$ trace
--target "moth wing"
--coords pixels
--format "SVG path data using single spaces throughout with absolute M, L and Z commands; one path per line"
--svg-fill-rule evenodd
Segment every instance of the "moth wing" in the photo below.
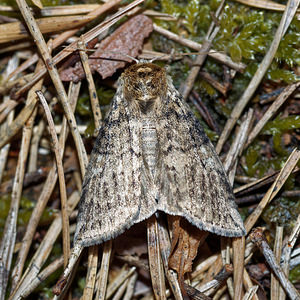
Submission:
M 110 112 L 98 134 L 90 159 L 86 174 L 84 179 L 79 207 L 79 211 L 76 230 L 74 239 L 75 243 L 79 243 L 83 246 L 89 246 L 100 243 L 115 237 L 123 232 L 132 225 L 141 221 L 151 216 L 156 210 L 156 202 L 147 193 L 147 188 L 141 184 L 141 179 L 142 159 L 140 145 L 140 135 L 141 127 L 138 121 L 129 112 L 122 95 L 120 87 L 115 95 Z
M 170 83 L 169 86 L 166 102 L 162 107 L 162 115 L 158 131 L 158 136 L 160 148 L 160 173 L 157 179 L 157 183 L 160 187 L 159 209 L 171 215 L 179 215 L 184 217 L 191 223 L 200 229 L 212 232 L 221 235 L 230 237 L 245 235 L 244 225 L 236 206 L 233 193 L 224 170 L 223 166 L 216 153 L 212 144 L 204 132 L 201 126 L 185 103 L 181 96 Z

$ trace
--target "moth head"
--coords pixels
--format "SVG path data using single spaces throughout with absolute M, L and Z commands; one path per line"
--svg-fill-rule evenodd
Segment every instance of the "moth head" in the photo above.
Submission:
M 160 99 L 165 97 L 167 90 L 167 77 L 165 69 L 151 63 L 138 63 L 127 68 L 122 75 L 123 80 L 124 94 L 126 100 L 130 102 L 131 101 L 137 101 L 139 106 L 144 107 L 156 101 L 156 99 Z

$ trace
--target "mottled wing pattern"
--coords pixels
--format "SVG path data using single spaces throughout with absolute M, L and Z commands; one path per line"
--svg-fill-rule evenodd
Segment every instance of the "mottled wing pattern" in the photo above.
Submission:
M 97 244 L 115 237 L 134 224 L 146 219 L 154 213 L 156 209 L 155 201 L 145 196 L 145 189 L 141 184 L 141 174 L 142 160 L 140 146 L 140 135 L 141 127 L 133 112 L 130 112 L 127 104 L 122 97 L 122 82 L 113 100 L 111 110 L 106 119 L 103 126 L 100 130 L 91 155 L 89 165 L 84 179 L 81 197 L 79 205 L 79 212 L 74 242 L 86 246 Z
M 160 174 L 157 179 L 157 182 L 160 186 L 160 192 L 159 209 L 171 215 L 179 215 L 184 217 L 190 222 L 199 228 L 221 235 L 231 237 L 244 235 L 245 231 L 242 220 L 238 212 L 234 201 L 234 197 L 226 175 L 222 165 L 210 141 L 204 132 L 201 126 L 171 83 L 169 83 L 169 87 L 166 102 L 162 105 L 163 109 L 160 122 L 157 129 L 160 149 Z

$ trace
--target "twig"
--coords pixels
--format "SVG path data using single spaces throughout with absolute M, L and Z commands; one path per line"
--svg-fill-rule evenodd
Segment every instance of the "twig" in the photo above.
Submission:
M 263 198 L 265 194 L 254 194 L 256 195 L 252 195 L 244 197 L 237 198 L 235 199 L 237 204 L 246 204 L 255 203 L 262 199 Z M 280 194 L 283 197 L 300 197 L 300 190 L 293 190 L 289 191 L 285 191 Z
M 259 66 L 255 74 L 243 94 L 241 98 L 234 107 L 229 119 L 227 120 L 226 124 L 217 144 L 216 149 L 217 153 L 220 153 L 225 142 L 239 117 L 256 90 L 258 86 L 263 78 L 273 59 L 278 48 L 279 44 L 295 14 L 298 6 L 300 2 L 300 0 L 289 0 L 283 15 L 279 26 L 277 30 L 273 41 L 270 47 L 268 52 Z
M 211 47 L 212 43 L 218 32 L 220 28 L 220 26 L 213 21 L 212 22 L 204 39 L 204 42 L 200 50 L 201 54 L 198 55 L 195 61 L 195 66 L 192 67 L 189 73 L 184 85 L 183 86 L 183 90 L 181 91 L 182 95 L 185 100 L 189 97 L 188 96 L 192 89 L 197 76 L 207 56 L 208 51 Z M 222 0 L 216 12 L 216 18 L 219 18 L 224 4 L 224 0 Z
M 268 244 L 265 237 L 262 232 L 261 228 L 256 228 L 251 231 L 250 237 L 252 240 L 258 247 L 263 254 L 265 258 L 272 270 L 275 274 L 279 280 L 282 286 L 285 290 L 291 299 L 294 300 L 300 299 L 300 295 L 296 289 L 293 285 L 288 279 L 279 265 L 276 261 L 276 258 L 274 254 Z
M 76 147 L 80 165 L 81 172 L 84 177 L 86 167 L 88 162 L 87 154 L 85 149 L 79 132 L 77 128 L 76 120 L 69 104 L 68 98 L 63 85 L 61 81 L 57 70 L 54 64 L 53 65 L 53 60 L 48 50 L 47 46 L 43 37 L 36 22 L 33 17 L 31 12 L 28 6 L 24 0 L 16 0 L 25 21 L 34 39 L 44 61 L 50 76 L 55 87 L 67 118 L 71 132 L 73 136 Z
M 155 24 L 153 24 L 153 27 L 155 31 L 163 35 L 172 40 L 181 44 L 197 51 L 201 51 L 202 45 L 191 40 L 182 37 Z M 236 63 L 232 61 L 230 57 L 222 53 L 220 53 L 215 50 L 210 50 L 208 54 L 209 56 L 230 67 L 231 68 L 241 72 L 246 68 L 246 65 L 241 63 Z
M 254 225 L 261 214 L 266 205 L 275 197 L 295 167 L 297 163 L 300 158 L 300 151 L 296 149 L 291 153 L 291 154 L 274 182 L 267 192 L 264 197 L 256 208 L 251 215 L 247 218 L 245 222 L 244 222 L 247 233 L 249 233 L 251 229 Z
M 268 109 L 263 116 L 256 125 L 250 134 L 248 138 L 247 143 L 245 147 L 246 148 L 251 144 L 258 134 L 269 120 L 277 111 L 289 97 L 300 85 L 300 81 L 296 83 L 288 86 L 287 86 L 277 99 L 276 99 Z

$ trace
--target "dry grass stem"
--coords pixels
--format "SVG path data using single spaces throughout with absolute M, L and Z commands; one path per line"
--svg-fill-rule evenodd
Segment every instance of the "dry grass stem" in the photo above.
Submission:
M 216 260 L 218 256 L 219 255 L 212 255 L 202 262 L 196 266 L 195 270 L 190 274 L 190 277 L 192 280 L 197 279 L 198 276 L 202 273 L 206 271 Z
M 3 175 L 7 160 L 8 154 L 10 148 L 10 144 L 8 143 L 4 146 L 2 145 L 0 152 L 0 182 L 2 182 Z M 0 136 L 4 137 L 4 132 L 7 132 L 13 121 L 14 115 L 14 110 L 10 112 L 5 121 L 0 127 Z M 9 100 L 7 96 L 4 97 L 4 102 Z
M 80 54 L 81 60 L 88 84 L 89 90 L 90 99 L 93 113 L 95 126 L 95 130 L 97 130 L 97 133 L 101 125 L 102 116 L 100 108 L 99 101 L 93 78 L 88 61 L 88 57 L 84 50 L 80 50 L 79 52 Z M 82 39 L 78 41 L 78 48 L 81 49 L 85 49 L 85 45 Z
M 86 279 L 86 281 L 83 294 L 83 299 L 88 300 L 92 300 L 93 298 L 94 289 L 96 280 L 97 269 L 98 255 L 98 245 L 93 246 L 89 247 L 88 252 L 89 250 L 88 259 L 88 269 Z
M 177 300 L 183 300 L 183 299 L 180 287 L 177 276 L 177 273 L 171 269 L 169 269 L 169 266 L 168 261 L 171 249 L 171 244 L 169 235 L 168 230 L 161 217 L 162 216 L 159 216 L 158 221 L 158 229 L 159 243 L 160 253 L 166 276 L 170 287 L 173 293 L 174 298 Z
M 281 40 L 290 24 L 296 12 L 296 10 L 300 2 L 300 0 L 289 0 L 283 15 L 280 23 L 268 52 L 259 66 L 256 72 L 242 96 L 235 106 L 231 113 L 230 117 L 227 122 L 217 144 L 216 149 L 217 153 L 220 153 L 226 140 L 247 104 L 250 100 L 264 76 L 270 65 L 275 55 Z
M 300 81 L 296 83 L 288 86 L 287 86 L 277 99 L 276 99 L 268 109 L 263 116 L 255 126 L 248 138 L 246 146 L 247 147 L 250 145 L 259 133 L 266 124 L 274 115 L 283 104 L 289 97 L 300 85 Z
M 64 262 L 64 266 L 67 266 L 68 260 L 70 253 L 70 240 L 69 225 L 69 221 L 67 209 L 67 197 L 65 180 L 64 173 L 63 165 L 60 153 L 59 144 L 57 136 L 55 131 L 54 122 L 47 102 L 44 96 L 41 91 L 36 91 L 37 94 L 44 109 L 49 127 L 49 129 L 51 136 L 53 145 L 53 149 L 55 154 L 59 183 L 60 191 L 61 209 L 62 217 L 63 246 Z
M 69 38 L 76 34 L 80 29 L 75 29 L 71 30 L 65 31 L 58 36 L 58 37 L 53 40 L 53 49 L 55 49 L 59 46 Z M 110 9 L 121 1 L 122 0 L 112 0 L 102 5 L 98 8 L 92 11 L 87 15 L 90 16 L 94 16 L 95 18 L 99 16 L 106 11 Z M 21 73 L 23 71 L 29 66 L 35 63 L 39 58 L 38 54 L 34 54 L 30 60 L 30 62 L 26 61 L 10 76 Z M 46 73 L 46 69 L 44 69 L 44 74 Z M 37 77 L 41 77 L 39 74 Z
M 118 276 L 111 282 L 109 284 L 107 288 L 107 290 L 105 298 L 106 299 L 110 298 L 127 279 L 128 278 L 136 271 L 136 267 L 132 267 L 128 270 L 127 268 L 123 268 L 121 272 L 119 272 Z
M 37 170 L 37 169 L 38 149 L 40 140 L 44 131 L 45 125 L 44 120 L 41 120 L 38 125 L 39 126 L 34 127 L 32 140 L 31 143 L 30 153 L 28 165 L 28 172 L 33 172 Z
M 22 245 L 18 254 L 14 269 L 13 268 L 12 276 L 16 282 L 19 281 L 30 247 L 33 237 L 43 212 L 52 193 L 57 181 L 56 165 L 55 162 L 49 172 L 41 193 L 30 217 L 25 234 L 22 240 Z M 63 118 L 62 126 L 62 130 L 59 139 L 59 146 L 61 158 L 63 156 L 65 145 L 65 141 L 68 134 L 67 123 L 65 118 Z M 75 108 L 81 83 L 76 85 L 72 85 L 72 95 L 73 95 L 71 104 L 73 111 Z
M 86 167 L 88 162 L 87 155 L 80 135 L 78 131 L 76 121 L 73 113 L 69 104 L 68 98 L 63 85 L 61 81 L 57 70 L 54 64 L 44 39 L 35 20 L 34 19 L 30 10 L 28 6 L 24 0 L 16 0 L 25 21 L 34 39 L 44 61 L 50 76 L 55 87 L 60 101 L 62 105 L 68 121 L 71 132 L 73 136 L 76 147 L 80 165 L 81 172 L 84 177 Z
M 246 293 L 243 298 L 243 300 L 249 300 L 253 299 L 253 298 L 256 293 L 256 290 L 257 292 L 259 286 L 257 285 L 255 286 L 253 286 L 250 288 L 249 289 Z
M 45 6 L 39 11 L 42 16 L 54 16 L 58 15 L 60 16 L 67 15 L 84 14 L 88 14 L 102 7 L 102 5 L 96 4 L 72 4 L 74 5 L 70 5 L 50 6 Z
M 279 264 L 280 262 L 282 246 L 283 233 L 283 229 L 285 229 L 281 226 L 277 226 L 276 229 L 276 233 L 275 238 L 274 247 L 273 251 L 276 258 L 276 262 Z M 271 274 L 271 286 L 270 290 L 271 298 L 273 300 L 280 300 L 279 295 L 279 290 L 280 286 L 278 281 L 274 275 L 275 274 Z
M 253 109 L 249 109 L 249 110 L 246 115 L 245 114 L 244 120 L 241 124 L 239 129 L 234 140 L 231 145 L 230 149 L 227 154 L 224 164 L 224 168 L 227 173 L 228 174 L 231 185 L 233 185 L 236 168 L 239 156 L 241 156 L 243 149 L 247 139 L 251 124 L 251 123 L 253 116 Z
M 197 57 L 195 61 L 195 66 L 193 66 L 189 72 L 189 73 L 182 90 L 181 94 L 186 101 L 194 85 L 194 83 L 203 64 L 212 45 L 212 43 L 218 32 L 220 28 L 220 26 L 215 22 L 213 17 L 212 21 L 213 20 L 204 39 L 204 42 Z M 215 17 L 218 20 L 220 17 L 220 15 L 224 5 L 224 1 L 221 1 L 221 2 L 216 12 Z
M 178 43 L 188 47 L 197 51 L 201 51 L 202 47 L 202 45 L 198 43 L 188 39 L 182 37 L 155 24 L 153 24 L 153 27 L 155 31 Z M 222 63 L 233 69 L 242 72 L 246 67 L 247 66 L 241 63 L 236 63 L 232 61 L 230 57 L 222 53 L 216 51 L 212 49 L 212 50 L 209 51 L 208 55 L 213 58 Z
M 258 0 L 260 1 L 254 0 L 234 0 L 245 5 L 254 7 L 259 8 L 278 11 L 283 11 L 286 9 L 286 5 L 283 5 L 273 1 L 267 0 Z M 297 12 L 300 12 L 298 9 Z
M 50 264 L 33 279 L 20 296 L 21 299 L 25 298 L 28 296 L 44 281 L 52 274 L 56 271 L 63 266 L 64 260 L 63 256 L 61 256 L 61 257 L 55 260 Z
M 151 277 L 152 285 L 155 297 L 157 300 L 159 299 L 163 300 L 166 299 L 166 290 L 165 283 L 163 266 L 160 253 L 158 226 L 157 221 L 155 215 L 147 219 L 147 227 L 148 247 L 148 251 L 149 265 Z
M 242 299 L 243 295 L 243 278 L 244 268 L 245 246 L 245 237 L 242 237 L 238 238 L 233 238 L 232 246 L 233 250 L 233 263 L 234 269 L 233 273 L 234 283 L 234 300 L 238 300 Z
M 4 299 L 6 291 L 8 280 L 8 275 L 10 271 L 17 230 L 17 220 L 19 208 L 23 187 L 23 183 L 27 159 L 30 146 L 30 142 L 32 133 L 33 125 L 35 118 L 37 110 L 35 108 L 34 111 L 26 122 L 25 126 L 23 127 L 21 145 L 14 180 L 11 197 L 11 204 L 10 209 L 8 215 L 6 219 L 5 226 L 0 247 L 0 254 L 1 258 L 0 267 L 1 271 L 0 276 L 0 299 Z M 27 102 L 31 99 L 33 91 L 32 90 L 28 97 Z
M 53 17 L 38 19 L 36 21 L 40 29 L 43 34 L 53 32 L 57 32 L 62 30 L 76 28 L 84 25 L 93 20 L 93 16 L 65 16 L 63 17 Z M 21 22 L 13 22 L 15 23 L 0 24 L 0 44 L 9 42 L 13 40 L 17 40 L 27 38 L 31 36 L 26 32 L 26 28 L 22 24 Z
M 89 31 L 82 35 L 82 39 L 83 39 L 85 43 L 89 42 L 100 34 L 104 32 L 117 22 L 125 15 L 138 5 L 145 0 L 136 0 L 131 3 L 118 12 Z M 55 65 L 71 54 L 77 50 L 77 41 L 72 43 L 61 51 L 53 58 L 52 62 L 53 66 Z M 46 74 L 46 70 L 45 68 L 33 77 L 32 82 L 22 87 L 16 94 L 17 96 L 21 94 L 27 90 L 34 82 Z M 69 34 L 69 30 L 60 35 L 58 39 L 53 40 L 53 46 L 55 50 L 56 44 L 60 44 L 70 37 Z M 120 3 L 120 0 L 115 0 L 107 2 L 112 6 L 116 1 Z M 72 33 L 71 37 L 73 35 L 73 31 Z
M 132 299 L 133 293 L 134 295 L 134 290 L 138 275 L 137 271 L 136 273 L 135 271 L 132 276 L 129 279 L 127 286 L 126 292 L 123 298 L 123 300 L 128 300 Z
M 59 214 L 54 220 L 48 230 L 44 238 L 39 247 L 35 253 L 32 259 L 13 293 L 10 296 L 10 300 L 14 299 L 18 299 L 23 293 L 32 280 L 34 280 L 40 271 L 43 265 L 46 261 L 52 250 L 54 244 L 60 233 L 62 229 L 62 219 L 61 214 Z M 79 195 L 77 191 L 69 197 L 68 202 L 68 215 L 70 215 L 75 208 L 79 201 Z
M 246 269 L 247 268 L 244 268 L 243 279 L 243 284 L 244 286 L 246 291 L 252 290 L 252 289 L 254 286 L 250 277 Z M 259 299 L 256 293 L 257 290 L 255 290 L 255 291 L 252 295 L 252 300 L 259 300 Z M 244 297 L 248 294 L 246 293 Z
M 101 266 L 99 273 L 97 285 L 97 290 L 96 299 L 99 300 L 104 300 L 106 296 L 107 284 L 108 275 L 109 271 L 110 261 L 112 249 L 112 242 L 111 240 L 106 242 L 103 245 L 103 250 Z

